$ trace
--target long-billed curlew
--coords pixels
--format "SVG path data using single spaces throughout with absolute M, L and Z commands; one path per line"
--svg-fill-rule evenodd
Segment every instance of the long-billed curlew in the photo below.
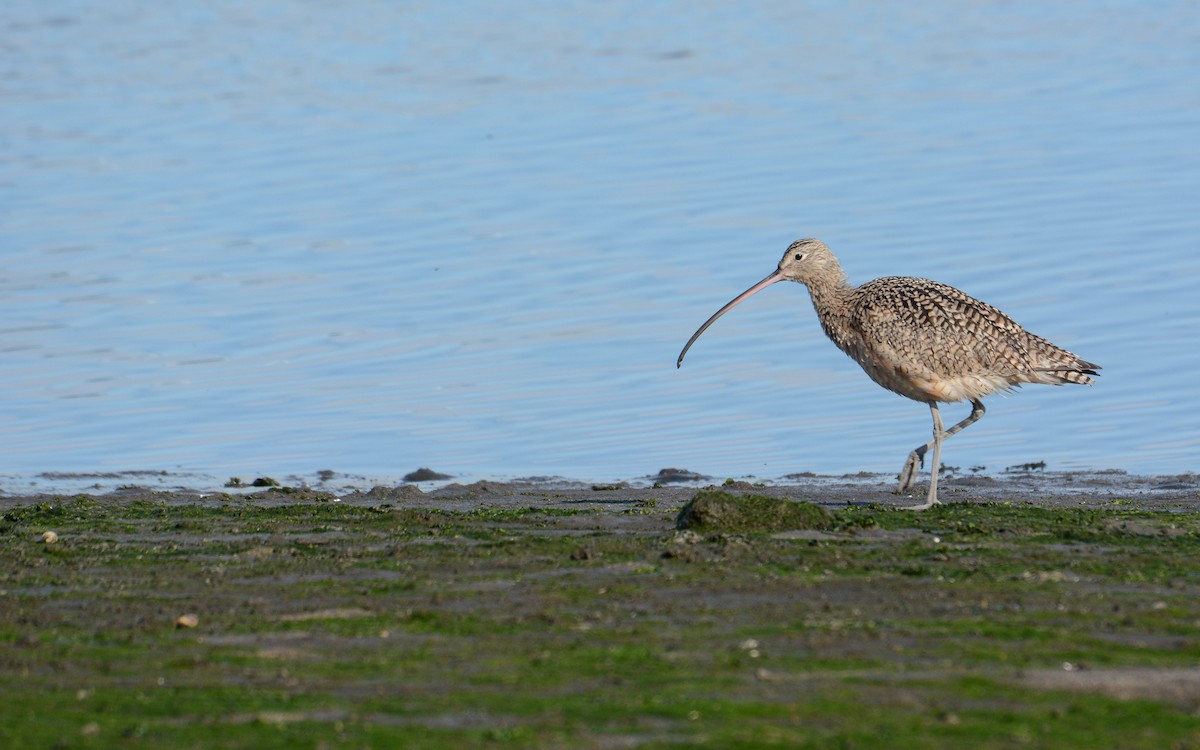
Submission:
M 777 282 L 788 280 L 804 284 L 809 290 L 817 316 L 825 333 L 842 351 L 859 363 L 871 379 L 888 390 L 929 405 L 933 420 L 933 440 L 911 451 L 899 475 L 899 493 L 910 489 L 928 450 L 933 449 L 930 484 L 926 502 L 911 509 L 920 510 L 938 504 L 937 487 L 942 442 L 981 418 L 985 411 L 981 398 L 997 391 L 1008 391 L 1027 382 L 1058 385 L 1066 383 L 1092 384 L 1099 367 L 1025 330 L 1000 310 L 945 284 L 921 278 L 905 277 L 882 277 L 856 287 L 850 286 L 839 262 L 827 245 L 815 239 L 800 239 L 789 246 L 775 271 L 719 309 L 693 334 L 679 355 L 677 368 L 696 339 L 723 314 L 748 297 Z M 972 411 L 964 420 L 945 430 L 937 403 L 971 401 Z

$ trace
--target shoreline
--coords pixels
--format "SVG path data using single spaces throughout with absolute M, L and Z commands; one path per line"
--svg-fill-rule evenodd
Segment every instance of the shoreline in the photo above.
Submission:
M 895 494 L 892 475 L 862 472 L 851 475 L 790 475 L 774 478 L 719 479 L 667 468 L 657 474 L 613 482 L 592 482 L 561 477 L 533 477 L 505 479 L 466 477 L 413 482 L 323 471 L 310 477 L 293 476 L 244 478 L 239 485 L 197 472 L 137 471 L 111 472 L 48 472 L 21 479 L 9 476 L 0 480 L 0 509 L 56 498 L 83 495 L 115 502 L 157 499 L 175 503 L 202 502 L 219 498 L 242 497 L 274 502 L 293 502 L 305 497 L 360 505 L 401 498 L 406 505 L 469 506 L 536 501 L 545 507 L 632 502 L 652 495 L 681 505 L 697 491 L 712 487 L 808 501 L 829 507 L 874 504 L 883 507 L 903 507 L 922 497 L 925 481 L 903 496 Z M 1200 474 L 1135 475 L 1116 470 L 1058 472 L 1037 470 L 991 474 L 943 474 L 940 481 L 945 492 L 943 503 L 1020 502 L 1052 507 L 1123 503 L 1144 510 L 1200 510 Z

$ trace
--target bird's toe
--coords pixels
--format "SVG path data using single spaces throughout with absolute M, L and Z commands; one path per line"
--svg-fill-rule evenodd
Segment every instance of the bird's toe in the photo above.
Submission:
M 900 510 L 914 510 L 916 511 L 927 510 L 936 505 L 941 505 L 940 501 L 935 498 L 928 500 L 923 504 L 912 506 L 900 506 Z

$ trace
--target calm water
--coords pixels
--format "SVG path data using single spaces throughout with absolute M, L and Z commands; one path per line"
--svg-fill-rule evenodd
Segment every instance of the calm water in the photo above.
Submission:
M 41 472 L 161 469 L 247 475 L 334 470 L 391 478 L 423 465 L 465 477 L 556 475 L 587 480 L 627 479 L 674 465 L 719 476 L 897 470 L 905 454 L 929 434 L 928 409 L 876 387 L 822 336 L 802 287 L 777 285 L 719 321 L 675 370 L 674 359 L 691 332 L 726 300 L 769 273 L 791 239 L 816 235 L 835 248 L 854 282 L 892 273 L 936 277 L 999 306 L 1027 327 L 1105 367 L 1096 388 L 1029 387 L 1014 397 L 989 399 L 989 416 L 947 445 L 945 462 L 994 470 L 1041 459 L 1052 469 L 1117 468 L 1139 473 L 1200 471 L 1200 252 L 1200 11 L 1192 1 L 1139 2 L 723 3 L 240 3 L 16 2 L 0 7 L 0 379 L 0 473 L 10 488 Z

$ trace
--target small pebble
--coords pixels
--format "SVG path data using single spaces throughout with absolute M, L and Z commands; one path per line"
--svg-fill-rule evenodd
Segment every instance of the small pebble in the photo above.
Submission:
M 58 540 L 58 535 L 55 531 L 49 530 L 42 533 L 42 541 L 47 545 L 56 543 Z

